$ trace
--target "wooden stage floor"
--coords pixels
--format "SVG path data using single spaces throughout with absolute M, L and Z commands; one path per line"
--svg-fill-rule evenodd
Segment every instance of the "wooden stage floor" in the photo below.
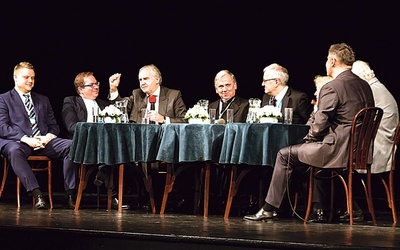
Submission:
M 367 221 L 350 226 L 346 224 L 321 224 L 313 223 L 305 224 L 297 217 L 280 218 L 263 222 L 251 222 L 243 220 L 241 216 L 233 216 L 224 221 L 223 215 L 211 215 L 207 218 L 197 215 L 167 211 L 165 215 L 151 214 L 148 210 L 136 209 L 125 210 L 120 215 L 116 210 L 108 211 L 102 207 L 98 208 L 87 206 L 76 212 L 62 208 L 59 201 L 55 198 L 55 208 L 51 210 L 36 210 L 31 207 L 31 200 L 25 199 L 20 210 L 16 209 L 15 196 L 8 198 L 3 197 L 0 201 L 0 249 L 26 249 L 26 244 L 34 249 L 182 249 L 353 249 L 400 249 L 400 229 L 398 225 L 393 225 L 389 213 L 377 213 L 378 226 L 372 226 L 371 222 Z

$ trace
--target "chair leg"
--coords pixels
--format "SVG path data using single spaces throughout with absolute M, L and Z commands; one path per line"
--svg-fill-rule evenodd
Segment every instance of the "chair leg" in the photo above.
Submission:
M 378 174 L 379 178 L 380 178 L 383 185 L 385 189 L 387 200 L 388 206 L 391 210 L 392 213 L 393 223 L 397 224 L 397 212 L 395 207 L 394 188 L 394 180 L 393 171 L 390 171 L 388 177 L 388 183 L 386 181 L 385 177 L 381 175 L 383 174 Z
M 397 223 L 397 213 L 395 204 L 394 191 L 394 171 L 390 171 L 389 176 L 389 183 L 390 197 L 388 197 L 388 200 L 390 200 L 390 207 L 392 211 L 393 223 Z
M 47 165 L 48 175 L 48 196 L 50 205 L 50 209 L 53 209 L 53 205 L 52 192 L 52 162 L 50 161 L 49 160 Z
M 8 161 L 6 157 L 4 157 L 3 160 L 3 175 L 1 184 L 0 189 L 0 199 L 2 196 L 2 194 L 5 187 L 5 184 L 8 173 L 9 166 Z
M 17 208 L 20 208 L 20 180 L 17 176 Z
M 368 208 L 370 213 L 372 217 L 373 225 L 377 225 L 375 214 L 372 197 L 372 188 L 371 173 L 369 168 L 367 175 L 367 184 L 368 192 L 367 196 Z
M 310 165 L 309 172 L 309 180 L 308 191 L 307 206 L 304 220 L 304 224 L 306 224 L 308 222 L 310 214 L 311 214 L 312 206 L 313 193 L 314 179 L 314 167 L 311 167 Z

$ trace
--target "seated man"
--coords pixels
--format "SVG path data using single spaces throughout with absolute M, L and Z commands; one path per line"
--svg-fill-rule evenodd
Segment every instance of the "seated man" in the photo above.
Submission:
M 247 115 L 249 108 L 249 104 L 248 100 L 240 97 L 236 95 L 237 85 L 236 78 L 230 71 L 226 70 L 222 70 L 216 74 L 214 81 L 215 92 L 219 95 L 220 99 L 219 99 L 209 104 L 209 109 L 216 109 L 216 119 L 224 119 L 226 122 L 226 111 L 228 108 L 234 110 L 234 122 L 246 122 Z
M 335 78 L 323 86 L 320 91 L 318 102 L 318 107 L 304 143 L 283 148 L 278 152 L 270 184 L 264 205 L 256 214 L 245 216 L 244 219 L 254 221 L 268 219 L 276 217 L 278 208 L 280 207 L 293 171 L 307 168 L 309 165 L 321 168 L 346 168 L 348 163 L 349 149 L 348 151 L 350 131 L 354 116 L 360 109 L 370 106 L 374 106 L 374 101 L 372 91 L 369 84 L 351 72 L 352 65 L 355 60 L 355 56 L 351 47 L 344 43 L 330 45 L 329 49 L 326 63 L 325 63 L 327 75 Z M 326 191 L 323 187 L 323 181 L 316 178 L 314 187 L 316 196 L 313 199 L 313 208 L 315 212 L 314 222 L 327 222 L 325 209 L 327 209 L 326 198 Z
M 100 83 L 97 81 L 92 72 L 80 72 L 75 78 L 74 83 L 75 89 L 79 96 L 73 96 L 65 97 L 64 99 L 62 111 L 62 117 L 64 124 L 67 129 L 69 138 L 72 138 L 75 131 L 76 126 L 78 122 L 94 122 L 93 119 L 94 115 L 93 113 L 95 109 L 103 109 L 111 103 L 110 101 L 98 99 Z M 94 185 L 101 186 L 104 184 L 108 186 L 110 168 L 113 166 L 100 165 L 99 170 L 94 181 Z M 114 186 L 113 190 L 112 209 L 118 209 L 118 200 L 114 191 Z M 129 205 L 122 205 L 122 209 L 129 209 Z
M 69 157 L 69 152 L 72 141 L 68 139 L 56 138 L 60 130 L 55 118 L 53 110 L 47 97 L 32 91 L 35 84 L 35 71 L 33 65 L 28 62 L 20 62 L 15 66 L 13 78 L 16 86 L 11 90 L 0 95 L 0 143 L 1 153 L 8 158 L 15 173 L 30 195 L 34 196 L 36 209 L 47 209 L 47 205 L 42 193 L 38 182 L 27 160 L 28 156 L 33 155 L 44 155 L 50 158 L 63 160 L 64 185 L 66 195 L 65 206 L 69 209 L 74 209 L 75 205 L 75 194 L 77 175 L 77 169 L 78 165 L 72 162 Z

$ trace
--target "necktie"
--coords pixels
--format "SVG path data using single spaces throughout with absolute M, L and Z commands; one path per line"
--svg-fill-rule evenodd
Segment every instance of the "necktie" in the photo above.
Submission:
M 268 105 L 271 105 L 275 107 L 276 107 L 276 100 L 274 96 L 271 96 L 270 99 L 270 104 Z
M 28 111 L 28 115 L 31 123 L 32 132 L 32 136 L 36 136 L 40 135 L 40 133 L 36 119 L 36 116 L 33 104 L 30 99 L 28 94 L 24 94 L 23 96 L 25 97 L 25 101 L 24 103 Z

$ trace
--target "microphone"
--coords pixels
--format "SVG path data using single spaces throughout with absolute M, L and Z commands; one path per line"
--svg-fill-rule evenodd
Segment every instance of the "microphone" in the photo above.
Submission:
M 156 96 L 152 95 L 149 96 L 149 101 L 151 105 L 150 106 L 150 110 L 155 110 L 155 108 Z
M 150 110 L 155 110 L 155 108 L 156 96 L 152 95 L 150 95 L 149 98 L 150 106 Z M 155 124 L 155 121 L 149 121 L 150 124 Z

